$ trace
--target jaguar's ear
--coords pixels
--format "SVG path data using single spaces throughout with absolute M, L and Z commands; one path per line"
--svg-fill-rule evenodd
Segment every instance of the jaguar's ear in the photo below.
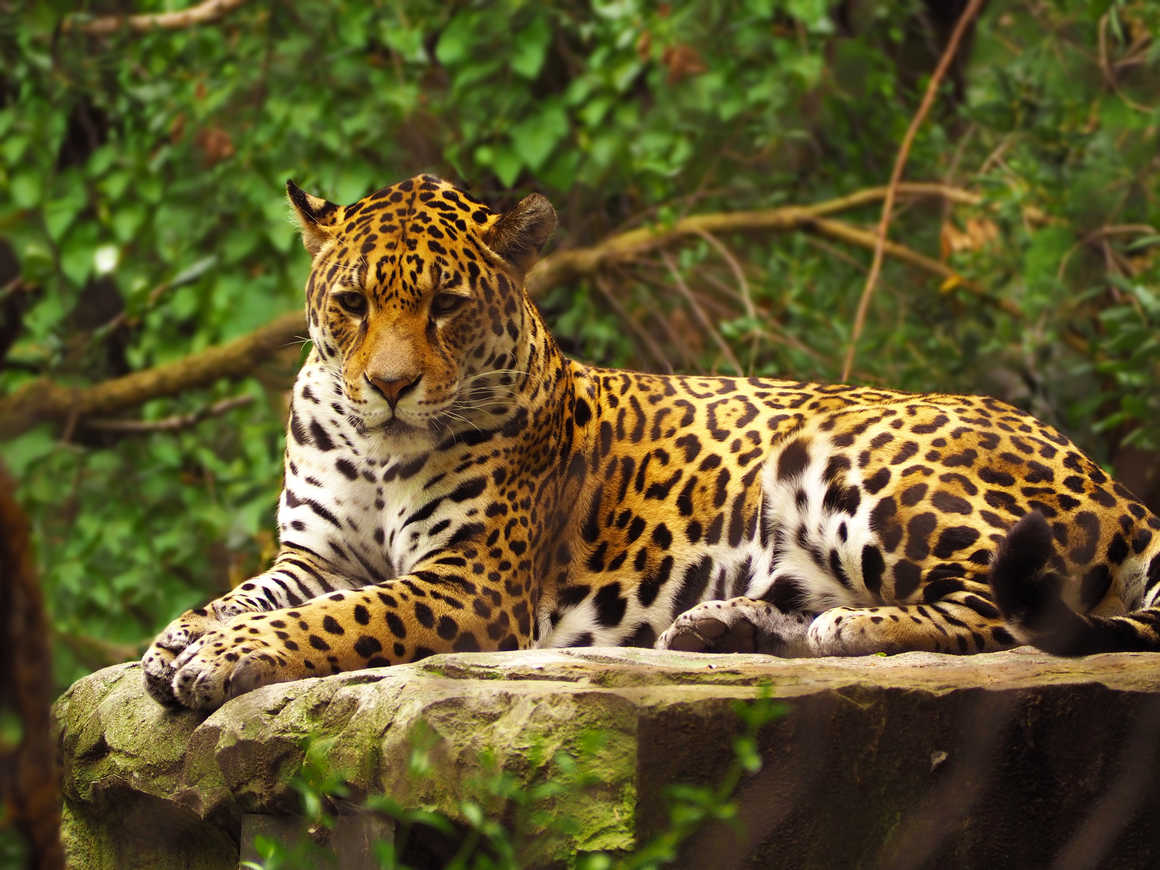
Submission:
M 540 250 L 555 229 L 557 221 L 555 212 L 548 199 L 539 194 L 530 194 L 502 216 L 485 233 L 483 239 L 490 249 L 525 274 L 537 260 Z
M 307 193 L 296 186 L 292 180 L 287 180 L 286 184 L 287 194 L 297 220 L 301 228 L 303 244 L 313 258 L 333 236 L 329 228 L 340 207 L 324 199 Z

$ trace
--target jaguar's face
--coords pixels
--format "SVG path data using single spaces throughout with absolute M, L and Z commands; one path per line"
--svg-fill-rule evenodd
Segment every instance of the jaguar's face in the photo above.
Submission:
M 544 198 L 532 195 L 505 216 L 497 214 L 451 185 L 429 176 L 421 176 L 378 191 L 344 208 L 288 187 L 303 228 L 304 242 L 314 258 L 306 290 L 310 334 L 321 359 L 340 376 L 346 413 L 361 431 L 382 433 L 394 452 L 416 452 L 432 448 L 443 435 L 500 409 L 489 398 L 516 370 L 523 329 L 523 273 L 535 258 L 526 256 L 530 247 L 536 251 L 554 225 L 554 214 Z

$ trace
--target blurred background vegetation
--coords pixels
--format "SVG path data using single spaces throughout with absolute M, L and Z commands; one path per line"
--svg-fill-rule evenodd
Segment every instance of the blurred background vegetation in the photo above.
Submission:
M 342 203 L 422 170 L 454 179 L 500 207 L 539 189 L 561 214 L 555 250 L 592 245 L 631 228 L 671 225 L 685 216 L 814 204 L 886 184 L 900 142 L 964 3 L 947 0 L 776 0 L 500 2 L 263 0 L 234 3 L 212 22 L 156 31 L 85 32 L 99 15 L 175 9 L 156 0 L 21 3 L 0 0 L 0 397 L 44 380 L 81 389 L 204 351 L 297 308 L 308 265 L 282 196 L 284 178 Z M 1148 0 L 1015 0 L 985 5 L 912 148 L 904 177 L 974 193 L 979 198 L 901 197 L 889 238 L 943 266 L 942 273 L 889 256 L 866 319 L 849 380 L 916 390 L 990 392 L 1060 427 L 1154 507 L 1160 507 L 1160 7 Z M 58 689 L 90 669 L 138 655 L 150 636 L 184 608 L 221 593 L 272 557 L 286 391 L 304 351 L 292 340 L 244 376 L 148 402 L 107 419 L 80 415 L 27 428 L 13 420 L 0 450 L 32 520 L 52 626 Z M 839 379 L 871 253 L 865 244 L 809 224 L 794 230 L 695 235 L 544 289 L 537 299 L 567 350 L 586 361 L 637 368 Z M 834 215 L 864 236 L 878 221 L 880 200 Z

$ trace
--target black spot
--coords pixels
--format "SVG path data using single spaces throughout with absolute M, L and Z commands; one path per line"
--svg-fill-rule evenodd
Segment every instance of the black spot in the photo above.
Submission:
M 910 507 L 916 505 L 925 495 L 928 488 L 926 483 L 919 483 L 909 487 L 902 492 L 900 496 L 900 500 L 903 505 Z
M 328 634 L 341 635 L 345 633 L 345 630 L 332 616 L 328 615 L 323 618 L 323 628 Z
M 826 466 L 823 473 L 823 478 L 827 483 L 833 481 L 843 472 L 851 468 L 851 463 L 848 457 L 840 455 L 836 455 L 831 457 Z
M 864 482 L 864 487 L 869 494 L 874 495 L 889 483 L 892 474 L 888 468 L 883 467 Z
M 891 465 L 897 465 L 901 464 L 917 454 L 919 447 L 915 442 L 908 441 L 900 448 L 891 460 Z
M 980 533 L 974 528 L 963 526 L 955 526 L 944 529 L 939 536 L 932 553 L 936 558 L 949 559 L 953 553 L 972 545 L 979 539 Z
M 1121 564 L 1127 556 L 1129 552 L 1129 547 L 1128 543 L 1118 531 L 1109 543 L 1106 553 L 1107 560 L 1115 565 Z
M 386 621 L 390 630 L 395 637 L 401 639 L 406 637 L 406 629 L 405 625 L 399 616 L 393 612 L 386 613 Z
M 349 480 L 355 480 L 358 476 L 357 470 L 353 463 L 343 457 L 336 461 L 336 467 L 339 472 Z
M 979 480 L 986 484 L 992 484 L 995 486 L 1015 486 L 1015 478 L 1011 476 L 1005 471 L 1000 471 L 997 469 L 979 469 Z M 1083 492 L 1082 485 L 1079 492 Z
M 587 568 L 593 572 L 601 572 L 604 568 L 604 563 L 607 547 L 607 542 L 601 542 L 599 546 L 591 553 L 587 561 Z
M 356 653 L 365 659 L 369 659 L 382 650 L 381 643 L 374 637 L 367 635 L 361 635 L 355 643 L 354 648 Z
M 456 622 L 450 617 L 445 615 L 439 618 L 436 628 L 437 633 L 442 639 L 449 640 L 457 635 L 458 629 Z
M 894 595 L 897 600 L 902 600 L 907 598 L 917 589 L 921 579 L 921 572 L 919 566 L 906 560 L 901 560 L 893 567 L 894 585 Z
M 808 602 L 808 586 L 804 581 L 796 577 L 788 576 L 779 576 L 761 598 L 777 607 L 780 611 L 788 613 L 803 610 Z
M 870 543 L 863 547 L 861 558 L 861 568 L 863 583 L 868 591 L 877 597 L 880 593 L 882 578 L 885 568 L 885 563 L 881 551 Z
M 834 577 L 846 588 L 852 588 L 850 581 L 841 560 L 840 555 L 837 549 L 831 549 L 829 556 L 829 564 L 830 570 Z
M 611 627 L 619 625 L 624 615 L 627 605 L 627 600 L 620 595 L 621 586 L 619 582 L 614 582 L 601 588 L 595 595 L 593 600 L 596 610 L 596 618 L 598 623 L 606 627 Z
M 452 646 L 452 650 L 456 652 L 476 652 L 480 651 L 480 646 L 475 636 L 470 632 L 463 632 L 455 641 Z
M 922 600 L 926 603 L 934 603 L 949 595 L 962 590 L 964 587 L 961 579 L 956 577 L 942 577 L 932 580 L 929 574 L 923 590 Z
M 316 649 L 324 651 L 329 650 L 330 646 L 320 637 L 314 634 L 310 634 L 308 638 L 310 646 Z
M 318 449 L 322 451 L 328 451 L 334 449 L 334 444 L 328 433 L 317 421 L 312 419 L 310 426 L 310 433 L 313 440 Z
M 575 424 L 581 427 L 585 426 L 591 419 L 591 409 L 587 402 L 582 398 L 577 398 L 574 403 L 574 407 L 573 412 Z
M 778 479 L 783 481 L 801 474 L 809 462 L 809 454 L 805 440 L 799 438 L 793 441 L 783 449 L 778 459 Z
M 641 604 L 647 608 L 655 600 L 660 588 L 669 580 L 674 562 L 673 556 L 666 556 L 661 561 L 656 571 L 645 577 L 637 587 L 637 597 Z M 641 553 L 646 553 L 642 548 Z
M 434 616 L 430 608 L 425 604 L 421 602 L 416 602 L 414 606 L 414 610 L 417 621 L 425 628 L 432 628 L 434 625 Z
M 707 587 L 712 568 L 712 561 L 709 556 L 704 556 L 701 560 L 688 567 L 685 572 L 680 591 L 675 597 L 673 604 L 672 613 L 673 618 L 689 609 L 701 600 Z
M 361 625 L 367 625 L 371 619 L 368 611 L 364 605 L 359 604 L 354 607 L 353 616 L 356 622 Z
M 907 558 L 919 563 L 928 556 L 929 550 L 929 537 L 936 527 L 937 521 L 936 517 L 931 511 L 913 516 L 907 524 L 907 538 L 905 552 Z
M 1075 527 L 1083 533 L 1081 542 L 1069 551 L 1069 556 L 1071 560 L 1082 565 L 1091 562 L 1094 557 L 1099 540 L 1101 530 L 1098 517 L 1090 511 L 1080 511 L 1074 518 L 1073 522 Z
M 881 500 L 870 513 L 870 526 L 887 552 L 893 552 L 901 541 L 903 533 L 901 525 L 896 516 L 897 511 L 895 502 L 892 497 L 886 497 Z
M 454 502 L 461 502 L 476 497 L 482 493 L 486 485 L 486 477 L 481 476 L 463 482 L 450 493 L 449 498 Z
M 930 500 L 933 507 L 947 513 L 957 513 L 965 515 L 969 515 L 972 511 L 972 507 L 969 501 L 965 499 L 947 492 L 939 490 L 934 493 Z
M 623 646 L 647 648 L 652 648 L 656 639 L 656 632 L 648 622 L 642 622 L 637 627 L 631 636 L 625 639 L 622 643 Z

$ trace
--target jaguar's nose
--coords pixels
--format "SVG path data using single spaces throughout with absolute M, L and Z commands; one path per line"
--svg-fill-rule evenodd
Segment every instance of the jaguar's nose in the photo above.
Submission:
M 415 386 L 421 378 L 421 374 L 411 375 L 398 378 L 384 378 L 366 373 L 365 378 L 374 390 L 384 397 L 393 410 L 404 394 Z

